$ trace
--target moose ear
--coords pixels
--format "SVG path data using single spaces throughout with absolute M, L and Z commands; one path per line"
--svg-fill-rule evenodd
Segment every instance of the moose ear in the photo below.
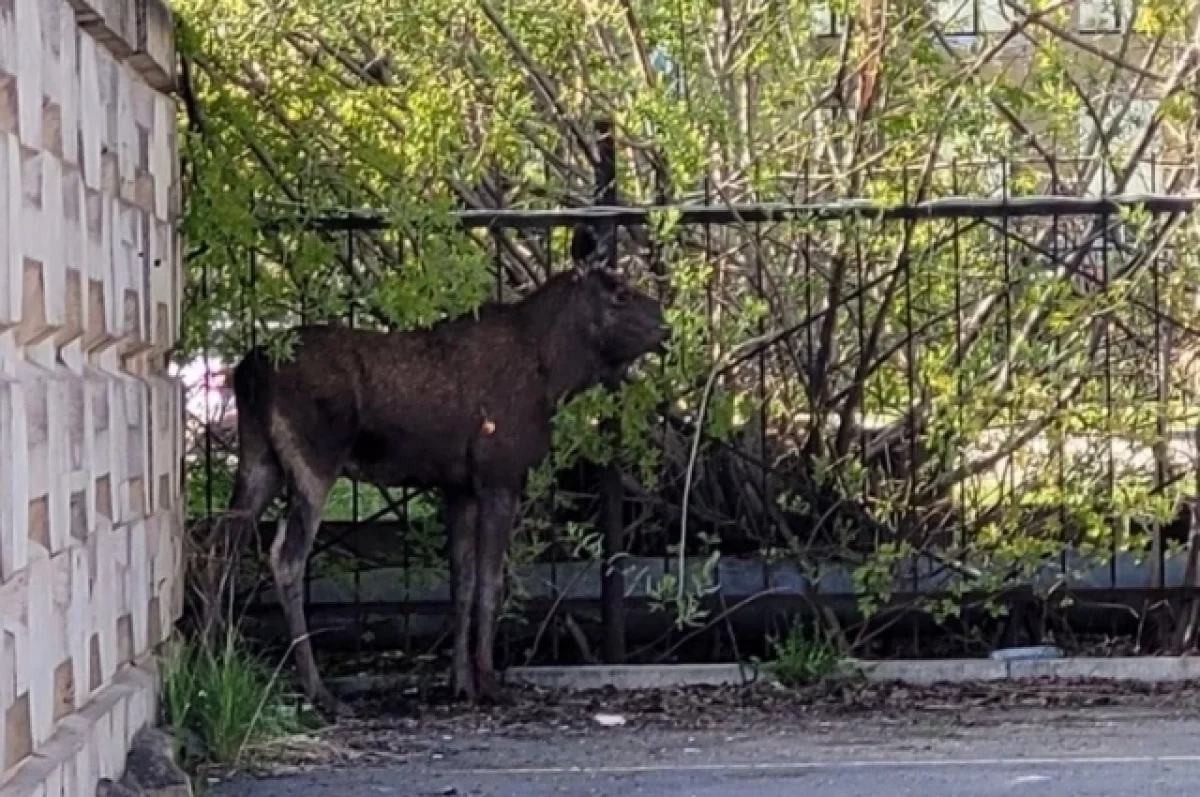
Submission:
M 579 224 L 574 227 L 570 250 L 570 254 L 574 265 L 579 268 L 585 268 L 589 265 L 597 251 L 597 241 L 594 233 L 590 226 Z
M 601 242 L 590 225 L 580 224 L 574 227 L 570 251 L 572 260 L 576 269 L 583 271 L 607 266 L 610 252 L 610 246 L 607 241 Z

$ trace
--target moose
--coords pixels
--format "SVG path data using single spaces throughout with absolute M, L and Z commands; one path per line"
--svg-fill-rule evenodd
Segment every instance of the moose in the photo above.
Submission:
M 386 332 L 329 325 L 296 327 L 292 357 L 273 363 L 262 346 L 251 350 L 235 367 L 233 377 L 238 423 L 238 467 L 228 514 L 255 523 L 285 486 L 287 504 L 268 552 L 272 575 L 292 640 L 297 670 L 307 697 L 322 710 L 335 715 L 351 713 L 322 683 L 309 641 L 303 601 L 304 574 L 330 488 L 340 475 L 384 487 L 435 488 L 445 498 L 454 622 L 452 689 L 456 699 L 497 701 L 493 651 L 506 550 L 528 472 L 549 453 L 552 419 L 559 403 L 592 386 L 617 387 L 641 356 L 664 351 L 670 335 L 661 304 L 608 265 L 615 235 L 600 242 L 589 226 L 577 225 L 571 240 L 572 267 L 552 276 L 519 302 L 483 304 L 478 310 L 419 329 Z

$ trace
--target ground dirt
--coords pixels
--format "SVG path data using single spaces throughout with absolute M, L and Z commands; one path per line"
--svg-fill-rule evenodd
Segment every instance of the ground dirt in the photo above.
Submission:
M 927 797 L 967 793 L 1114 795 L 1140 791 L 1148 780 L 1167 791 L 1200 778 L 1200 684 L 1143 685 L 1095 681 L 1029 681 L 911 687 L 897 684 L 840 683 L 792 691 L 769 684 L 620 693 L 610 690 L 573 693 L 511 688 L 509 705 L 480 709 L 399 692 L 357 700 L 358 719 L 254 750 L 240 773 L 209 772 L 210 784 L 218 797 L 282 797 L 303 789 L 308 797 L 396 794 L 564 794 L 731 795 L 744 793 L 747 778 L 765 781 L 753 787 L 756 793 L 854 795 L 884 790 Z M 619 724 L 604 725 L 600 714 L 621 718 Z

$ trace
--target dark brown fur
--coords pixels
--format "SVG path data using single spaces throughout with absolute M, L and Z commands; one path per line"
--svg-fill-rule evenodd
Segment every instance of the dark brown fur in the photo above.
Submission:
M 234 371 L 241 453 L 231 509 L 257 519 L 286 484 L 290 502 L 271 549 L 270 562 L 295 648 L 298 667 L 309 697 L 329 710 L 341 709 L 321 681 L 307 637 L 302 590 L 304 572 L 330 486 L 341 475 L 380 485 L 441 488 L 447 503 L 453 600 L 455 605 L 454 688 L 459 695 L 494 697 L 493 644 L 504 556 L 526 474 L 549 452 L 552 418 L 558 402 L 595 384 L 615 385 L 636 358 L 662 347 L 668 332 L 659 302 L 629 286 L 618 274 L 589 265 L 604 260 L 589 230 L 579 228 L 571 245 L 576 268 L 555 276 L 519 303 L 489 304 L 475 312 L 421 330 L 387 333 L 328 326 L 299 327 L 294 357 L 274 367 L 260 349 L 247 354 Z M 472 609 L 476 631 L 474 669 L 470 653 Z

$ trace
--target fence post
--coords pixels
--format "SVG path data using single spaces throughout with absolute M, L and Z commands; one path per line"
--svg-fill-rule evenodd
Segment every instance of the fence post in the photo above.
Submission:
M 624 554 L 623 492 L 619 469 L 613 461 L 602 469 L 600 480 L 601 517 L 603 570 L 602 575 L 602 615 L 603 637 L 602 655 L 606 664 L 622 663 L 625 658 L 625 616 L 623 603 L 625 588 L 622 565 L 618 559 Z M 611 120 L 600 119 L 595 121 L 596 147 L 594 198 L 596 203 L 609 206 L 617 204 L 617 189 L 616 150 Z M 617 229 L 606 221 L 597 232 L 597 238 L 612 236 L 613 245 L 609 249 L 610 265 L 616 265 L 617 253 L 615 243 Z M 604 425 L 603 432 L 611 438 L 620 432 L 618 425 L 610 421 Z

